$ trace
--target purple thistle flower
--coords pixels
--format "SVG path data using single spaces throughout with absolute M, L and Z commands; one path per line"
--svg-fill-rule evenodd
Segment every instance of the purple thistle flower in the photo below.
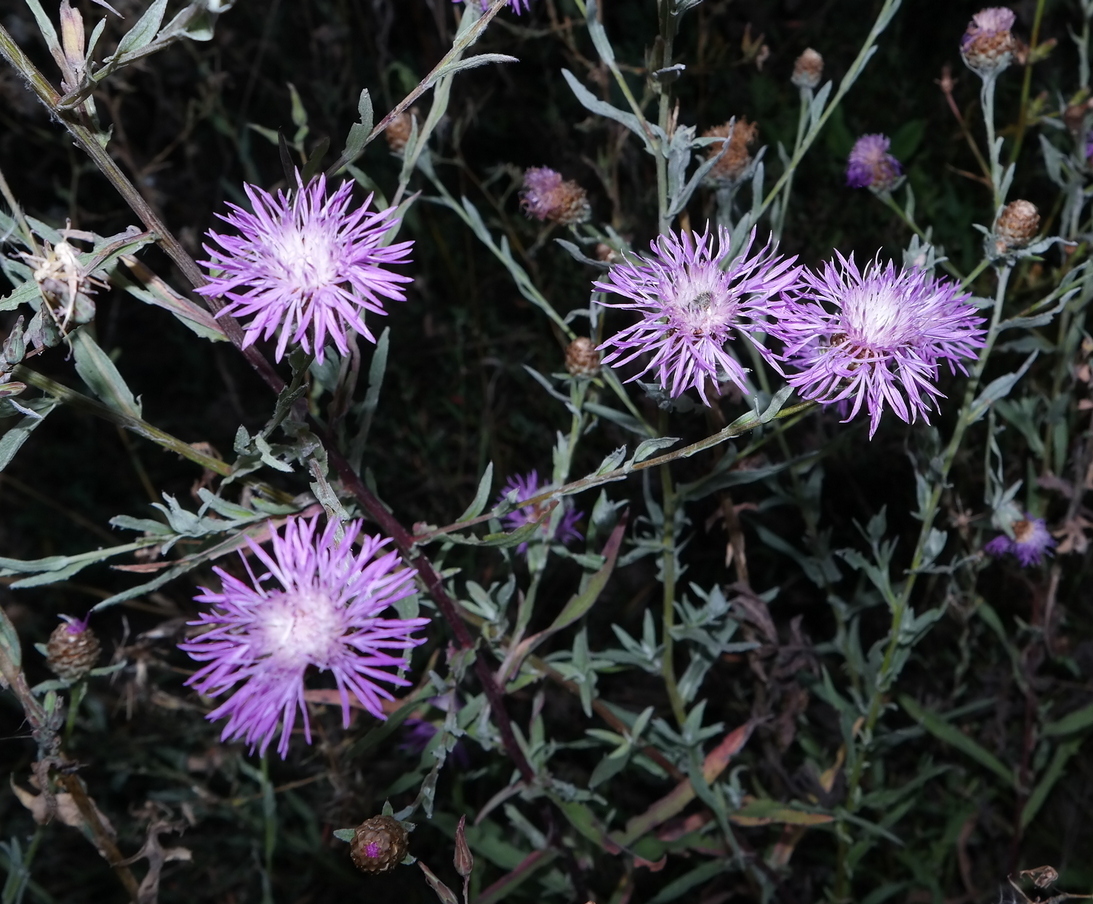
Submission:
M 550 519 L 545 520 L 541 528 L 546 540 L 553 540 L 563 544 L 582 539 L 583 535 L 576 528 L 577 522 L 583 517 L 583 513 L 568 506 L 568 500 L 563 498 L 559 504 L 565 507 L 552 537 L 549 535 Z M 534 497 L 550 487 L 541 481 L 536 469 L 525 475 L 517 475 L 510 478 L 503 488 L 496 504 L 500 504 L 509 494 L 516 490 L 517 502 Z M 544 514 L 549 503 L 537 503 L 520 507 L 502 517 L 502 522 L 507 529 L 515 530 L 531 522 L 538 521 Z M 525 553 L 529 544 L 525 542 L 517 547 L 517 553 Z
M 709 232 L 660 235 L 651 244 L 652 256 L 637 255 L 637 262 L 625 261 L 612 267 L 605 281 L 595 283 L 595 289 L 620 295 L 632 301 L 614 303 L 596 299 L 601 305 L 639 311 L 642 319 L 606 340 L 598 348 L 612 350 L 601 363 L 620 366 L 650 351 L 653 357 L 631 381 L 652 370 L 673 398 L 694 386 L 707 406 L 706 382 L 708 377 L 716 383 L 724 376 L 746 393 L 746 370 L 724 347 L 737 331 L 751 342 L 750 333 L 767 329 L 763 317 L 771 309 L 773 297 L 795 284 L 801 268 L 777 253 L 770 241 L 749 258 L 756 233 L 754 228 L 738 257 L 728 261 L 731 240 L 728 230 L 719 226 L 715 237 Z
M 787 345 L 780 358 L 798 370 L 786 378 L 804 398 L 826 404 L 850 402 L 849 421 L 865 405 L 870 417 L 870 439 L 875 433 L 886 403 L 905 422 L 912 423 L 920 413 L 928 423 L 928 410 L 942 395 L 935 385 L 941 360 L 947 360 L 952 371 L 966 372 L 962 360 L 975 358 L 983 343 L 982 319 L 957 284 L 916 269 L 896 271 L 892 262 L 883 267 L 877 259 L 860 271 L 853 260 L 837 255 L 838 265 L 828 261 L 819 275 L 805 270 L 797 295 L 788 297 L 769 331 Z
M 205 695 L 216 697 L 234 688 L 234 693 L 207 717 L 210 721 L 228 717 L 221 740 L 240 738 L 264 754 L 279 725 L 283 725 L 277 751 L 285 758 L 298 709 L 302 713 L 305 738 L 311 742 L 310 726 L 304 698 L 304 677 L 310 665 L 332 673 L 341 697 L 344 726 L 349 725 L 349 692 L 375 717 L 385 719 L 379 698 L 394 699 L 377 681 L 405 687 L 410 682 L 383 669 L 402 666 L 405 659 L 387 650 L 405 650 L 424 642 L 410 633 L 429 623 L 427 618 L 379 618 L 380 612 L 413 593 L 412 571 L 402 568 L 398 552 L 377 553 L 387 541 L 361 533 L 361 521 L 347 523 L 341 543 L 335 542 L 336 522 L 329 523 L 321 536 L 316 536 L 318 519 L 289 518 L 282 536 L 271 530 L 272 556 L 247 537 L 251 552 L 267 570 L 256 578 L 249 561 L 242 557 L 250 580 L 242 581 L 219 568 L 213 568 L 223 583 L 220 593 L 203 588 L 196 600 L 215 606 L 191 623 L 212 629 L 179 646 L 198 662 L 208 662 L 186 682 Z M 362 549 L 355 554 L 351 546 L 359 536 Z
M 566 225 L 581 223 L 589 219 L 591 211 L 586 192 L 574 181 L 562 179 L 561 174 L 547 167 L 532 167 L 525 170 L 521 192 L 522 206 L 527 214 L 538 219 Z
M 1045 519 L 1034 518 L 1026 512 L 1025 518 L 1017 521 L 1012 525 L 1013 539 L 1005 534 L 1000 535 L 983 546 L 984 551 L 993 556 L 1000 557 L 1008 553 L 1013 554 L 1019 561 L 1023 567 L 1038 565 L 1045 556 L 1050 556 L 1056 542 L 1047 529 Z
M 211 258 L 202 264 L 221 272 L 196 291 L 204 295 L 225 296 L 230 302 L 215 315 L 255 316 L 246 326 L 244 347 L 279 332 L 275 355 L 279 361 L 291 341 L 323 361 L 325 341 L 329 337 L 342 355 L 348 354 L 347 337 L 351 329 L 374 344 L 375 338 L 362 319 L 365 311 L 384 316 L 383 299 L 405 300 L 402 284 L 412 279 L 387 271 L 386 266 L 407 262 L 412 240 L 382 247 L 383 238 L 398 222 L 395 208 L 369 213 L 371 194 L 357 210 L 349 211 L 353 184 L 347 181 L 327 199 L 325 175 L 288 195 L 280 191 L 275 196 L 253 185 L 243 185 L 254 210 L 253 214 L 231 203 L 231 213 L 217 216 L 238 230 L 240 235 L 223 235 L 210 230 L 207 235 L 222 247 L 203 246 Z
M 855 188 L 866 187 L 878 191 L 890 189 L 902 173 L 901 163 L 887 152 L 891 141 L 884 135 L 879 133 L 861 136 L 855 143 L 849 155 L 846 176 L 848 186 Z

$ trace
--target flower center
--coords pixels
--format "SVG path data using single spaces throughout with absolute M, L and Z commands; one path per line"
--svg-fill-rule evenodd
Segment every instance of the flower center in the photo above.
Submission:
M 286 664 L 295 666 L 311 664 L 326 668 L 345 631 L 344 610 L 325 591 L 309 588 L 286 593 L 268 600 L 260 612 L 264 653 Z
M 373 859 L 380 856 L 380 847 L 379 843 L 374 841 L 366 844 L 365 848 L 365 852 L 368 857 Z
M 277 257 L 286 269 L 288 282 L 302 296 L 311 296 L 318 290 L 337 282 L 336 251 L 332 246 L 328 236 L 320 232 L 304 230 L 295 225 L 287 228 L 281 238 Z

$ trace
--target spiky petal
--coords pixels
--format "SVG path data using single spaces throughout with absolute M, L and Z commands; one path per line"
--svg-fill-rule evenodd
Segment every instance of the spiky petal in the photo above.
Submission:
M 750 254 L 757 233 L 753 229 L 740 253 L 729 261 L 731 237 L 727 229 L 720 227 L 714 232 L 659 235 L 651 244 L 652 255 L 641 255 L 613 266 L 604 281 L 595 283 L 597 289 L 623 297 L 626 301 L 597 300 L 599 304 L 638 312 L 642 319 L 606 340 L 599 348 L 611 350 L 601 363 L 620 367 L 647 352 L 653 354 L 642 370 L 630 380 L 652 371 L 673 398 L 681 395 L 688 389 L 694 387 L 708 406 L 707 381 L 727 379 L 745 392 L 746 371 L 725 345 L 739 335 L 751 342 L 750 333 L 766 329 L 764 319 L 777 295 L 795 284 L 800 269 L 791 258 L 781 257 L 770 243 Z
M 241 739 L 264 754 L 279 726 L 282 730 L 277 750 L 285 758 L 298 711 L 302 714 L 305 739 L 311 743 L 310 725 L 304 698 L 304 675 L 310 667 L 331 672 L 341 698 L 344 725 L 348 726 L 350 693 L 374 716 L 384 718 L 380 700 L 394 698 L 379 682 L 403 687 L 409 682 L 387 670 L 404 666 L 404 651 L 424 641 L 410 634 L 429 623 L 425 618 L 380 618 L 381 612 L 413 593 L 412 572 L 402 567 L 397 552 L 380 552 L 387 541 L 361 533 L 361 521 L 347 523 L 342 541 L 335 542 L 336 522 L 318 534 L 318 519 L 291 518 L 285 524 L 283 536 L 271 530 L 272 555 L 247 538 L 251 554 L 266 570 L 257 576 L 244 556 L 248 580 L 241 580 L 219 568 L 213 568 L 223 583 L 219 593 L 205 588 L 196 601 L 213 605 L 191 624 L 211 629 L 179 647 L 204 664 L 187 682 L 203 694 L 215 697 L 231 691 L 231 696 L 208 716 L 209 720 L 228 719 L 221 740 Z M 354 552 L 353 545 L 359 538 L 361 550 Z
M 279 191 L 276 196 L 248 183 L 243 186 L 254 212 L 229 203 L 230 213 L 219 217 L 239 232 L 230 236 L 210 230 L 207 236 L 221 247 L 203 246 L 211 258 L 201 263 L 214 270 L 207 285 L 196 290 L 204 295 L 223 296 L 230 301 L 216 316 L 253 317 L 245 328 L 245 346 L 279 333 L 274 357 L 280 361 L 290 343 L 299 345 L 322 362 L 328 338 L 342 355 L 348 354 L 348 336 L 352 330 L 374 343 L 375 337 L 362 319 L 365 312 L 385 316 L 383 299 L 405 300 L 403 285 L 412 279 L 388 270 L 389 265 L 406 263 L 413 241 L 400 242 L 383 247 L 384 236 L 399 222 L 394 208 L 370 213 L 371 194 L 360 207 L 350 211 L 353 183 L 346 182 L 327 198 L 325 176 L 321 176 L 289 195 Z
M 965 372 L 964 361 L 975 358 L 983 342 L 982 319 L 959 286 L 916 269 L 897 271 L 892 262 L 884 266 L 876 259 L 860 271 L 853 259 L 837 255 L 837 262 L 827 262 L 819 273 L 804 272 L 799 290 L 786 298 L 769 331 L 786 344 L 779 357 L 792 371 L 787 378 L 804 398 L 827 404 L 846 402 L 850 408 L 847 420 L 854 418 L 864 406 L 870 417 L 870 438 L 875 433 L 886 405 L 908 424 L 921 415 L 928 422 L 928 410 L 943 396 L 936 386 L 940 361 L 947 361 L 951 370 Z

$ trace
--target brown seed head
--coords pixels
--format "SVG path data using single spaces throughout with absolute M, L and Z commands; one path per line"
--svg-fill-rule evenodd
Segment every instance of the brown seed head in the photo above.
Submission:
M 404 151 L 412 132 L 413 120 L 413 114 L 409 111 L 403 111 L 390 122 L 384 132 L 384 136 L 392 152 L 401 155 Z
M 962 39 L 960 48 L 965 64 L 982 77 L 996 74 L 1011 65 L 1018 45 L 1011 32 L 1015 17 L 1012 11 L 1003 7 L 993 7 L 982 10 L 975 14 Z
M 734 124 L 728 122 L 706 130 L 701 137 L 718 137 L 723 139 L 729 136 L 729 145 L 725 154 L 713 167 L 706 178 L 715 183 L 733 183 L 741 177 L 751 160 L 747 147 L 754 143 L 758 135 L 758 126 L 747 121 L 744 117 L 739 117 Z M 706 149 L 708 158 L 715 157 L 721 150 L 721 145 L 713 144 Z
M 799 88 L 816 89 L 821 79 L 823 71 L 823 56 L 812 48 L 807 48 L 795 61 L 791 82 Z
M 1036 206 L 1026 200 L 1014 200 L 1003 208 L 995 228 L 996 244 L 999 254 L 1026 247 L 1039 231 L 1040 217 Z
M 383 873 L 392 869 L 405 858 L 408 850 L 408 833 L 404 826 L 393 817 L 380 815 L 370 818 L 356 828 L 350 851 L 354 864 L 362 871 L 372 873 Z
M 568 344 L 565 355 L 567 371 L 573 376 L 594 377 L 600 370 L 600 354 L 590 339 L 586 337 L 578 337 Z
M 49 668 L 62 679 L 68 681 L 75 681 L 85 676 L 95 665 L 101 653 L 101 645 L 94 632 L 81 621 L 66 622 L 55 627 L 48 641 L 46 663 Z

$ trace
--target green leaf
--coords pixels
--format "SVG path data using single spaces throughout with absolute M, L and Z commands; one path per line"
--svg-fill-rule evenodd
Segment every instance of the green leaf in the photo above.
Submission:
M 1063 774 L 1068 760 L 1079 750 L 1084 738 L 1073 738 L 1064 742 L 1057 748 L 1050 764 L 1028 798 L 1021 812 L 1020 822 L 1022 829 L 1027 828 L 1032 822 L 1058 780 Z
M 0 470 L 6 468 L 18 450 L 29 437 L 29 435 L 59 403 L 56 399 L 36 399 L 24 406 L 10 398 L 0 401 L 0 414 L 6 414 L 11 410 L 22 413 L 23 417 L 0 437 Z
M 493 465 L 490 461 L 480 480 L 476 494 L 473 500 L 466 510 L 455 521 L 460 522 L 477 517 L 485 508 L 492 486 Z
M 124 62 L 126 57 L 138 51 L 153 41 L 162 22 L 166 10 L 167 0 L 155 0 L 134 26 L 120 41 L 116 51 L 110 60 L 118 62 Z
M 1016 780 L 1013 770 L 1008 768 L 996 757 L 963 732 L 940 716 L 920 706 L 917 702 L 907 695 L 900 695 L 899 700 L 900 704 L 911 717 L 922 724 L 925 729 L 939 739 L 967 755 L 1002 779 L 1010 787 L 1016 787 Z
M 1093 703 L 1072 712 L 1053 722 L 1045 724 L 1040 732 L 1044 736 L 1058 736 L 1072 734 L 1083 731 L 1093 726 Z
M 135 398 L 111 359 L 93 339 L 85 326 L 72 333 L 70 337 L 77 372 L 94 394 L 106 404 L 134 418 L 142 418 L 142 407 L 139 401 Z

